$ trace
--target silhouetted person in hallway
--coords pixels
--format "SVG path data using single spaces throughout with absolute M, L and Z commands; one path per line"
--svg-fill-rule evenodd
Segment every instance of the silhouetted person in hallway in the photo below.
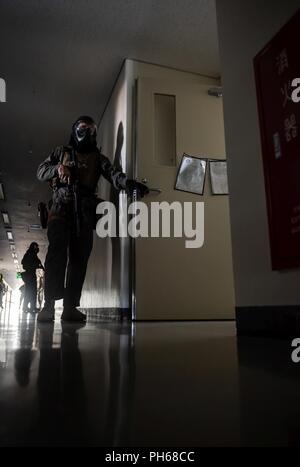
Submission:
M 54 312 L 55 300 L 63 299 L 64 310 L 61 319 L 65 321 L 85 322 L 86 316 L 77 309 L 79 305 L 89 257 L 92 249 L 93 241 L 93 231 L 96 220 L 96 210 L 97 200 L 95 194 L 99 179 L 102 174 L 117 190 L 127 189 L 130 193 L 136 188 L 142 197 L 148 190 L 146 186 L 133 180 L 127 180 L 126 175 L 111 164 L 108 158 L 101 154 L 97 146 L 97 127 L 92 117 L 82 116 L 73 124 L 69 146 L 58 146 L 39 167 L 36 175 L 40 181 L 50 181 L 53 192 L 52 203 L 48 220 L 48 235 L 49 245 L 45 265 L 45 305 L 38 317 L 38 321 L 45 322 L 50 322 L 54 320 Z
M 22 278 L 25 284 L 25 289 L 23 311 L 26 312 L 35 312 L 36 310 L 37 286 L 36 269 L 43 269 L 43 265 L 37 255 L 39 251 L 38 243 L 33 242 L 25 254 L 22 260 L 22 265 L 25 272 L 22 273 Z M 30 303 L 30 308 L 28 307 Z
M 3 279 L 3 275 L 1 273 L 0 276 L 0 307 L 2 310 L 3 306 L 3 298 L 7 290 Z

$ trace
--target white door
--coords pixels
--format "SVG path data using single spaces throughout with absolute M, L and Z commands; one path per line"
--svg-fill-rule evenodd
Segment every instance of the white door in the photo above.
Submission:
M 149 79 L 140 79 L 137 86 L 136 125 L 135 176 L 140 181 L 146 179 L 149 187 L 161 189 L 161 193 L 153 192 L 142 200 L 150 206 L 151 202 L 194 202 L 205 201 L 205 235 L 204 246 L 199 249 L 186 249 L 184 238 L 137 238 L 134 242 L 135 268 L 133 286 L 134 305 L 133 315 L 136 320 L 201 320 L 234 319 L 234 300 L 233 279 L 228 196 L 215 196 L 211 194 L 210 180 L 207 173 L 204 196 L 174 190 L 174 186 L 177 172 L 183 153 L 199 157 L 218 159 L 225 159 L 225 150 L 222 99 L 208 96 L 209 85 L 198 85 L 170 84 L 166 82 Z M 164 154 L 163 132 L 175 132 L 174 154 Z M 175 121 L 173 129 L 171 119 L 166 122 L 162 121 L 168 113 L 173 112 Z M 171 96 L 161 100 L 160 96 Z

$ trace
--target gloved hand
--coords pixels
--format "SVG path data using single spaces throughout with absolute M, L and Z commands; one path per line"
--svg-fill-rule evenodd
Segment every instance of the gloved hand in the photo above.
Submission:
M 61 182 L 64 182 L 69 184 L 71 179 L 71 173 L 69 167 L 68 167 L 64 165 L 60 164 L 58 167 L 58 172 L 59 178 Z
M 149 194 L 149 190 L 147 186 L 146 185 L 135 180 L 127 180 L 126 185 L 126 190 L 128 194 L 132 195 L 135 189 L 137 192 L 137 196 L 138 198 L 142 198 L 147 194 Z

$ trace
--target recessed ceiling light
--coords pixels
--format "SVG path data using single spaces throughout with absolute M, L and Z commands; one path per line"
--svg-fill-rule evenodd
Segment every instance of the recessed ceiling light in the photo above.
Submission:
M 13 241 L 14 239 L 13 240 L 13 236 L 12 232 L 8 231 L 7 234 L 8 239 L 9 241 Z
M 16 259 L 14 259 L 14 264 L 18 264 L 18 260 Z
M 3 183 L 0 183 L 0 200 L 5 200 L 4 186 Z
M 3 221 L 5 225 L 10 225 L 10 220 L 9 216 L 7 212 L 3 212 L 3 211 L 1 212 L 3 219 Z
M 14 244 L 10 244 L 11 251 L 15 252 L 16 250 L 16 248 Z

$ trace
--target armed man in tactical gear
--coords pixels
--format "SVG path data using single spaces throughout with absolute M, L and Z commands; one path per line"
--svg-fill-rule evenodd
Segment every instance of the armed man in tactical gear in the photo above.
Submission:
M 107 157 L 101 154 L 97 146 L 97 127 L 92 117 L 82 116 L 76 120 L 72 127 L 72 131 L 69 145 L 57 147 L 43 163 L 38 167 L 37 176 L 40 181 L 49 181 L 53 191 L 52 204 L 49 212 L 47 232 L 49 243 L 45 264 L 45 304 L 38 316 L 38 322 L 49 322 L 54 321 L 54 312 L 55 300 L 63 299 L 63 312 L 61 317 L 62 321 L 81 322 L 86 321 L 86 315 L 80 312 L 77 308 L 80 304 L 80 299 L 89 257 L 93 246 L 93 232 L 95 221 L 97 200 L 95 194 L 99 179 L 102 174 L 117 190 L 126 190 L 130 193 L 136 189 L 141 197 L 149 191 L 146 186 L 133 180 L 128 180 L 125 174 L 113 166 Z

